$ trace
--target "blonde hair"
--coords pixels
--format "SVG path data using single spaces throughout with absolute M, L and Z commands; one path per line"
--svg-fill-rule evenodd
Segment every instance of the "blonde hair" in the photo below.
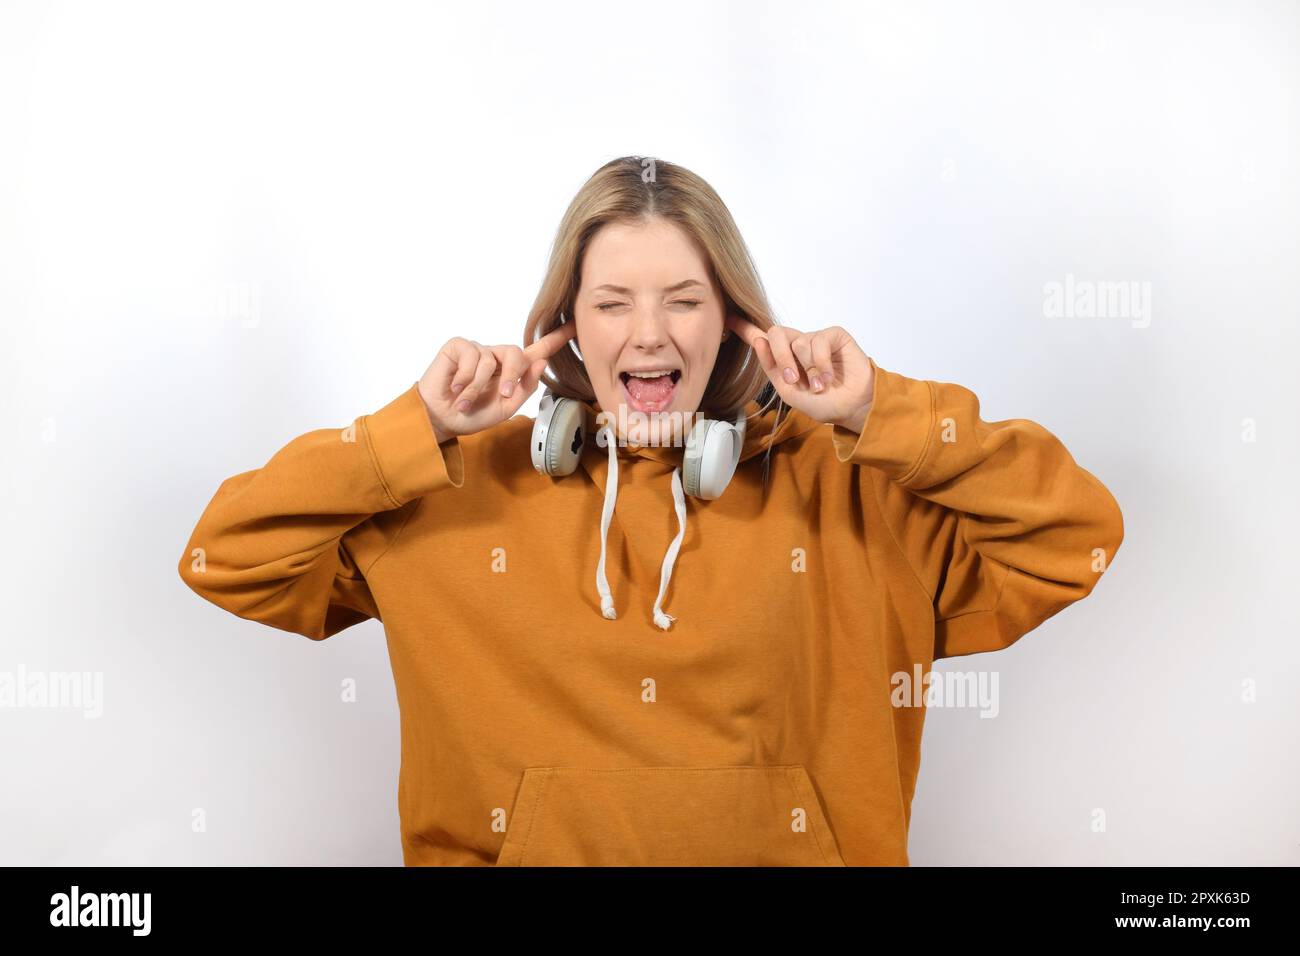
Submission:
M 696 241 L 708 260 L 712 278 L 721 290 L 725 309 L 765 330 L 775 324 L 764 288 L 746 246 L 727 207 L 707 181 L 679 165 L 650 157 L 624 156 L 604 164 L 588 179 L 568 206 L 557 232 L 544 278 L 524 330 L 524 347 L 561 325 L 561 314 L 572 323 L 585 251 L 595 234 L 608 223 L 637 223 L 660 217 L 677 225 Z M 722 342 L 698 411 L 710 418 L 734 419 L 750 400 L 757 400 L 764 412 L 774 401 L 779 405 L 774 430 L 787 408 L 777 395 L 751 348 L 733 331 Z M 553 354 L 541 381 L 559 395 L 590 401 L 596 396 L 584 365 L 569 346 Z

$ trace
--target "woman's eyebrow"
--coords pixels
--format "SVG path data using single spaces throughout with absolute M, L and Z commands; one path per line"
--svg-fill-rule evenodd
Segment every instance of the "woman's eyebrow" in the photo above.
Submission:
M 692 286 L 699 286 L 704 287 L 704 283 L 694 279 L 687 279 L 668 287 L 664 288 L 663 292 L 668 293 L 674 292 Z M 621 286 L 610 284 L 603 284 L 593 288 L 592 291 L 596 292 L 604 290 L 627 295 L 632 295 L 632 290 Z

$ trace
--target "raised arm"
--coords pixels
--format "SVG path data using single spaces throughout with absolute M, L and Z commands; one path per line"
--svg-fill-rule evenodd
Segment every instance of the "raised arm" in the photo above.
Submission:
M 381 617 L 364 576 L 422 496 L 438 489 L 463 485 L 463 465 L 458 436 L 439 443 L 417 383 L 378 412 L 360 417 L 346 428 L 319 429 L 300 435 L 277 452 L 263 467 L 225 479 L 204 511 L 179 562 L 180 577 L 201 597 L 237 616 L 320 640 L 368 618 Z M 359 563 L 357 554 L 368 556 L 366 567 Z
M 831 435 L 840 461 L 865 464 L 886 526 L 934 602 L 936 624 L 934 659 L 1002 649 L 1059 611 L 1091 592 L 1123 540 L 1123 518 L 1116 500 L 1098 479 L 1078 465 L 1062 443 L 1043 426 L 1022 418 L 987 423 L 979 417 L 979 398 L 960 385 L 911 378 L 879 368 L 873 361 L 874 389 L 861 434 L 835 423 Z
M 423 496 L 440 489 L 464 485 L 461 437 L 509 420 L 537 387 L 551 355 L 576 335 L 576 324 L 561 325 L 527 346 L 486 346 L 458 336 L 447 341 L 419 381 L 378 412 L 360 417 L 345 429 L 318 429 L 295 438 L 261 468 L 225 480 L 202 514 L 178 566 L 182 580 L 203 598 L 241 617 L 320 640 L 368 618 L 382 617 L 365 577 L 412 514 Z

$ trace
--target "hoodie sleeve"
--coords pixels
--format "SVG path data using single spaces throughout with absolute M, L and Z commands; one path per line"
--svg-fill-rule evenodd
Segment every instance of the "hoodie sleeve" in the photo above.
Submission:
M 439 445 L 416 384 L 379 411 L 358 418 L 346 428 L 315 429 L 292 440 L 259 469 L 234 475 L 221 484 L 197 523 L 178 568 L 183 582 L 204 599 L 238 616 L 319 640 L 380 614 L 364 576 L 408 516 L 396 511 L 432 491 L 463 485 L 463 461 L 458 437 Z M 363 568 L 358 553 L 368 556 Z
M 1045 428 L 1025 418 L 986 423 L 979 417 L 979 400 L 969 389 L 953 384 L 914 379 L 875 368 L 873 401 L 860 435 L 834 424 L 831 437 L 838 460 L 872 466 L 863 473 L 872 485 L 885 524 L 933 603 L 936 624 L 934 659 L 1003 649 L 1068 605 L 1089 594 L 1123 541 L 1123 518 L 1118 504 L 1102 482 L 1078 465 L 1061 442 Z

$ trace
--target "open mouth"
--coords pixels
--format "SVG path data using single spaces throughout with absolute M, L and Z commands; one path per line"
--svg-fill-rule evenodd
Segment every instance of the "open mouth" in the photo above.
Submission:
M 665 410 L 671 402 L 681 375 L 681 369 L 667 369 L 638 372 L 623 371 L 619 375 L 625 396 L 634 410 L 645 413 Z

